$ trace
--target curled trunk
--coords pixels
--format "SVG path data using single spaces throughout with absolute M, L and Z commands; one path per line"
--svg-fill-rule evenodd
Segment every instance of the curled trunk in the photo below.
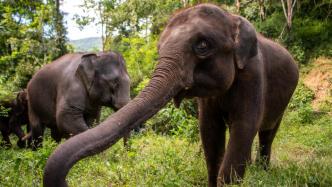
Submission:
M 44 171 L 43 185 L 47 187 L 60 187 L 67 186 L 65 179 L 71 167 L 78 161 L 86 157 L 94 155 L 106 149 L 114 144 L 128 132 L 151 117 L 161 109 L 182 87 L 180 79 L 177 75 L 178 67 L 164 64 L 166 65 L 158 65 L 148 86 L 135 98 L 129 103 L 98 126 L 82 133 L 68 140 L 57 148 L 49 158 Z

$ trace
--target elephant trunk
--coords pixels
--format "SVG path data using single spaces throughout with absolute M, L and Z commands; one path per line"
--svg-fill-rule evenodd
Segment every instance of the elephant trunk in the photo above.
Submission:
M 183 88 L 178 66 L 174 65 L 176 63 L 159 63 L 155 70 L 152 78 L 148 85 L 141 91 L 139 95 L 122 108 L 96 127 L 71 138 L 59 146 L 48 159 L 44 172 L 43 183 L 45 187 L 60 187 L 67 186 L 65 179 L 69 171 L 74 164 L 83 158 L 94 155 L 106 149 L 114 144 L 131 130 L 148 119 L 156 113 Z M 165 59 L 162 61 L 168 61 L 172 59 Z

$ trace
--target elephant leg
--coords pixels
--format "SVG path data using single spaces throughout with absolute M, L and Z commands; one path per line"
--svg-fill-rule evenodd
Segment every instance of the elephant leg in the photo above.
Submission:
M 242 125 L 237 123 L 238 124 L 233 124 L 230 128 L 230 137 L 224 157 L 223 161 L 220 168 L 218 176 L 218 186 L 221 186 L 225 184 L 235 183 L 239 183 L 242 178 L 243 178 L 247 164 L 251 162 L 251 149 L 254 138 L 257 132 L 255 129 L 245 128 L 246 125 Z
M 42 146 L 43 138 L 43 136 L 45 128 L 44 124 L 40 124 L 36 125 L 32 125 L 34 126 L 31 128 L 31 138 L 32 138 L 31 142 L 31 146 L 32 150 L 36 150 L 38 148 Z
M 123 138 L 124 147 L 128 149 L 130 148 L 130 146 L 128 142 L 129 142 L 130 134 L 130 132 L 128 132 Z
M 6 147 L 10 147 L 11 145 L 10 139 L 9 136 L 9 132 L 8 134 L 5 130 L 1 130 L 1 133 L 3 137 L 4 144 Z
M 52 128 L 51 131 L 51 136 L 58 144 L 60 142 L 62 137 L 61 134 L 62 133 L 58 133 L 60 132 L 55 128 Z
M 31 134 L 31 135 L 28 140 L 28 146 L 31 147 L 32 150 L 36 150 L 37 148 L 42 146 L 43 136 L 44 131 L 45 127 L 42 123 L 38 115 L 34 112 L 33 108 L 29 106 L 28 112 L 29 116 L 29 120 L 30 122 L 28 128 L 29 126 L 30 132 L 27 134 Z
M 76 135 L 89 129 L 88 128 L 88 127 L 82 113 L 72 113 L 65 110 L 61 111 L 57 114 L 57 124 L 59 132 L 63 134 L 68 138 L 72 136 Z
M 19 124 L 15 124 L 14 128 L 13 129 L 14 134 L 18 137 L 18 139 L 17 143 L 18 147 L 22 148 L 26 147 L 26 141 L 22 140 L 22 139 L 24 136 L 25 135 L 20 125 Z
M 262 131 L 259 132 L 259 147 L 256 159 L 256 162 L 260 164 L 266 169 L 268 168 L 270 161 L 271 150 L 273 141 L 280 124 L 282 118 L 280 118 L 277 122 L 274 128 L 270 130 Z
M 217 186 L 217 180 L 218 172 L 220 165 L 222 161 L 225 150 L 225 135 L 226 127 L 224 121 L 221 116 L 220 110 L 215 106 L 214 101 L 206 99 L 199 99 L 199 107 L 200 133 L 202 141 L 206 162 L 208 171 L 208 177 L 209 187 L 213 187 Z
M 32 131 L 30 123 L 28 123 L 26 127 L 26 131 L 27 135 L 29 134 L 33 134 L 32 133 L 31 131 Z M 30 147 L 31 147 L 32 143 L 32 138 L 31 137 L 27 139 L 27 146 Z

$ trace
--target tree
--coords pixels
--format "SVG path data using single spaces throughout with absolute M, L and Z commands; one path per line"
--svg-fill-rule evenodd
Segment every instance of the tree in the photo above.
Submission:
M 60 12 L 60 0 L 55 0 L 55 11 L 54 16 L 55 20 L 54 21 L 54 25 L 56 33 L 55 34 L 56 48 L 59 49 L 59 52 L 57 56 L 61 56 L 67 53 L 68 51 L 66 47 L 66 35 L 67 33 L 63 23 L 63 13 Z
M 0 3 L 0 59 L 0 81 L 10 90 L 15 90 L 19 88 L 24 88 L 35 71 L 42 65 L 49 62 L 67 52 L 66 47 L 65 29 L 62 22 L 62 16 L 59 10 L 59 1 L 56 2 L 52 0 L 47 1 L 35 0 L 26 1 L 26 0 L 15 1 L 9 0 L 2 0 Z
M 290 31 L 292 26 L 292 22 L 293 12 L 294 7 L 296 3 L 296 0 L 287 0 L 287 4 L 286 5 L 285 4 L 284 0 L 281 0 L 282 5 L 284 14 L 286 21 L 288 31 Z M 286 11 L 286 6 L 287 5 L 287 9 Z
M 258 0 L 259 8 L 259 12 L 260 18 L 262 21 L 265 20 L 266 17 L 265 12 L 265 7 L 264 2 L 265 4 L 265 0 Z

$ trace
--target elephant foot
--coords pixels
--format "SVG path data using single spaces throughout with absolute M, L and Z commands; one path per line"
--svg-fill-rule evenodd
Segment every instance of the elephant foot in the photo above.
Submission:
M 20 148 L 26 148 L 27 147 L 26 142 L 27 141 L 18 140 L 17 142 L 17 146 Z

